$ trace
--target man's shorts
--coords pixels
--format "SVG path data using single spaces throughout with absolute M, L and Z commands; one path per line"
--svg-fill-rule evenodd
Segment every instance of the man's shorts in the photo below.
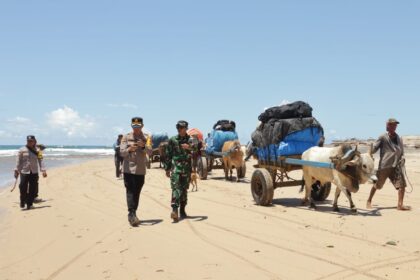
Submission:
M 398 189 L 402 187 L 403 188 L 407 187 L 406 186 L 406 182 L 400 168 L 385 168 L 387 169 L 378 170 L 376 175 L 378 179 L 374 186 L 377 190 L 382 189 L 382 188 L 388 178 L 397 190 Z

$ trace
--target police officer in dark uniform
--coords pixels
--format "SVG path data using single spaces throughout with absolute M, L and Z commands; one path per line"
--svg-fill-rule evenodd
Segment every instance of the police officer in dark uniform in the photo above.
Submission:
M 124 158 L 123 165 L 124 184 L 126 189 L 126 196 L 128 211 L 128 220 L 130 224 L 135 227 L 141 224 L 136 214 L 139 203 L 140 194 L 145 181 L 146 167 L 146 155 L 147 151 L 146 142 L 146 136 L 142 133 L 143 123 L 143 119 L 140 117 L 135 117 L 131 119 L 131 124 L 133 131 L 124 136 L 121 141 L 120 150 L 120 155 Z

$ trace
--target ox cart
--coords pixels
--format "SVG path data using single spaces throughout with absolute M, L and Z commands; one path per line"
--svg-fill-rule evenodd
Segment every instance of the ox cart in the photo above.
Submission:
M 197 171 L 200 176 L 200 179 L 207 179 L 207 174 L 213 170 L 220 169 L 224 169 L 223 156 L 225 156 L 228 154 L 221 152 L 213 152 L 210 154 L 206 153 L 206 151 L 202 149 L 201 154 L 199 162 L 198 160 Z M 240 172 L 238 177 L 241 179 L 245 177 L 246 171 L 246 165 L 245 160 L 240 168 Z
M 236 132 L 236 123 L 231 120 L 219 120 L 214 124 L 212 132 L 208 134 L 208 136 L 205 141 L 205 145 L 204 149 L 201 149 L 200 158 L 197 164 L 197 170 L 199 174 L 201 179 L 207 179 L 207 174 L 213 170 L 218 169 L 224 169 L 223 157 L 228 156 L 233 151 L 222 151 L 223 145 L 228 141 L 233 141 L 238 139 L 238 136 Z M 246 171 L 246 166 L 244 161 L 239 168 L 238 175 L 239 179 L 244 178 Z
M 146 163 L 146 167 L 150 170 L 152 162 L 153 163 L 159 163 L 159 166 L 161 169 L 163 161 L 162 150 L 167 144 L 169 139 L 167 134 L 165 133 L 156 133 L 151 136 L 148 140 L 147 145 L 152 148 L 149 150 L 148 155 L 148 159 Z
M 307 165 L 322 168 L 328 168 L 333 169 L 335 165 L 331 163 L 317 162 L 301 160 L 301 155 L 280 157 L 275 164 L 271 163 L 266 164 L 265 162 L 259 161 L 252 175 L 251 182 L 251 189 L 252 195 L 257 205 L 266 206 L 271 204 L 273 199 L 275 189 L 277 188 L 295 186 L 303 186 L 305 182 L 301 179 L 294 179 L 289 176 L 289 172 L 302 169 L 302 166 Z M 316 201 L 324 201 L 329 195 L 331 188 L 331 183 L 327 183 L 322 186 L 318 180 L 312 187 L 311 197 Z
M 160 152 L 159 148 L 154 148 L 156 149 L 152 149 L 150 153 L 148 155 L 148 159 L 146 163 L 147 170 L 148 169 L 150 169 L 152 163 L 159 163 L 159 166 L 161 169 L 162 165 L 162 161 Z M 166 143 L 165 141 L 164 143 Z

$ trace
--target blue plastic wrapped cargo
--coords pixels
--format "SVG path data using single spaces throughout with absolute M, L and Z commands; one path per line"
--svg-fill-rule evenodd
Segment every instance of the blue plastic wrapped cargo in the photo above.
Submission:
M 221 152 L 223 146 L 225 142 L 230 141 L 237 140 L 238 136 L 236 132 L 230 131 L 213 130 L 208 139 L 206 139 L 206 153 L 208 154 L 212 154 L 215 152 Z
M 296 155 L 300 155 L 308 149 L 318 145 L 319 141 L 323 135 L 322 130 L 317 127 L 310 127 L 308 128 L 294 132 L 288 135 L 278 144 L 272 144 L 268 146 L 261 148 L 257 148 L 257 154 L 260 161 L 267 162 L 275 163 L 279 157 L 284 156 Z
M 320 140 L 323 135 L 322 131 L 316 127 L 310 127 L 303 130 L 297 131 L 288 135 L 280 142 L 276 151 L 276 156 L 300 155 L 308 149 L 312 147 L 317 146 Z
M 169 140 L 168 134 L 166 133 L 154 133 L 156 134 L 152 134 L 152 147 L 153 149 L 157 149 L 161 143 Z

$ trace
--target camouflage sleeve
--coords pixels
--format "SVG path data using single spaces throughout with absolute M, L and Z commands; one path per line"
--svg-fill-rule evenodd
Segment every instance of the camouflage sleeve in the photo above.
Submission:
M 165 154 L 165 158 L 164 167 L 166 171 L 168 171 L 172 169 L 172 162 L 174 147 L 174 143 L 172 139 L 170 139 L 167 146 L 166 147 Z

